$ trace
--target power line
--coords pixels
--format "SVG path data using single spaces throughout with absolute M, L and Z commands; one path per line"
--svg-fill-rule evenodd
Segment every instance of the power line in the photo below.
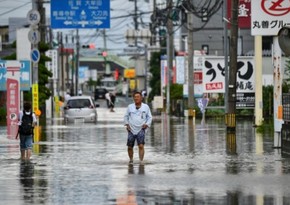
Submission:
M 16 10 L 21 8 L 29 4 L 31 4 L 31 2 L 27 2 L 29 3 L 26 3 L 22 5 L 15 8 L 11 9 L 10 10 L 0 14 L 0 16 L 2 16 L 10 13 L 15 11 Z

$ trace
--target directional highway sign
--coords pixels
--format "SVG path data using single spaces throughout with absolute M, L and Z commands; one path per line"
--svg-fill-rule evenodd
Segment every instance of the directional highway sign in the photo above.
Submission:
M 55 29 L 68 28 L 66 29 L 88 28 L 86 29 L 99 28 L 110 28 L 110 1 L 108 0 L 84 1 L 76 0 L 51 0 L 51 27 Z

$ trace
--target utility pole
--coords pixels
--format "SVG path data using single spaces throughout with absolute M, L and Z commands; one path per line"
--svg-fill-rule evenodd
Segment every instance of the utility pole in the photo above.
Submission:
M 151 34 L 153 34 L 151 39 L 153 40 L 151 42 L 153 43 L 150 45 L 156 45 L 156 33 L 155 22 L 153 25 L 153 28 L 151 32 L 153 33 Z M 153 15 L 155 19 L 156 17 L 156 0 L 153 0 Z
M 138 20 L 137 13 L 138 9 L 137 4 L 137 0 L 134 0 L 134 22 L 135 32 L 139 31 L 138 30 Z M 137 38 L 135 38 L 135 47 L 137 47 Z
M 106 76 L 110 76 L 111 74 L 111 70 L 110 65 L 107 61 L 107 56 L 104 56 L 102 57 L 104 57 L 105 67 L 105 72 Z M 107 55 L 107 44 L 106 35 L 106 31 L 107 30 L 103 29 L 103 38 L 104 48 L 104 52 L 106 52 L 106 55 Z
M 167 84 L 166 103 L 166 112 L 169 116 L 170 114 L 170 93 L 171 77 L 171 73 L 173 66 L 173 23 L 171 18 L 168 18 L 167 23 Z M 172 12 L 172 0 L 167 0 L 168 17 L 169 16 L 170 16 Z
M 76 35 L 76 59 L 75 74 L 75 85 L 76 83 L 75 87 L 76 87 L 75 91 L 75 95 L 77 95 L 78 91 L 78 79 L 79 63 L 79 52 L 80 48 L 79 35 L 79 31 L 77 28 Z
M 46 30 L 46 12 L 44 7 L 43 6 L 43 2 L 44 4 L 43 0 L 37 0 L 37 8 L 40 14 L 40 21 L 39 26 L 40 24 L 39 28 L 40 32 L 40 38 L 42 42 L 45 42 Z
M 70 85 L 69 76 L 69 53 L 67 48 L 64 49 L 66 60 L 65 64 L 66 76 L 66 90 L 71 90 L 68 88 L 72 85 Z M 65 39 L 65 43 L 67 46 L 68 42 L 68 37 L 66 34 Z
M 74 73 L 75 69 L 74 71 L 75 65 L 75 49 L 73 49 L 72 57 L 71 70 L 71 93 L 74 93 Z M 72 35 L 71 40 L 72 45 L 74 45 L 74 35 Z
M 32 81 L 33 79 L 32 86 L 32 111 L 36 113 L 39 109 L 39 97 L 38 80 L 39 80 L 38 75 L 38 69 L 39 67 L 38 62 L 33 62 L 32 65 Z M 32 6 L 33 10 L 38 10 L 39 8 L 38 2 L 37 0 L 33 0 L 32 2 Z M 32 49 L 35 50 L 35 49 L 39 51 L 38 47 L 39 49 L 38 43 L 34 44 L 32 44 Z M 40 20 L 39 22 L 41 22 L 41 17 Z M 37 120 L 38 121 L 37 124 L 40 122 Z
M 224 5 L 223 9 L 224 9 L 223 13 L 224 29 L 224 55 L 225 73 L 225 91 L 224 98 L 225 110 L 225 114 L 229 113 L 228 112 L 228 78 L 229 74 L 228 61 L 228 30 L 227 14 L 227 10 L 228 6 L 227 5 L 227 1 L 224 0 L 223 3 Z
M 234 131 L 235 133 L 236 121 L 236 115 L 235 117 L 236 109 L 236 92 L 237 72 L 237 47 L 238 27 L 238 6 L 239 0 L 232 0 L 231 15 L 231 28 L 230 49 L 230 70 L 229 75 L 228 96 L 228 111 L 226 123 L 227 125 L 227 131 L 231 132 Z
M 135 36 L 138 31 L 138 18 L 137 13 L 138 9 L 137 4 L 137 0 L 134 0 L 134 22 Z M 137 55 L 134 57 L 135 61 L 135 71 L 137 74 L 137 61 L 139 58 L 139 56 Z M 135 37 L 135 46 L 137 49 L 138 45 L 138 40 L 136 35 Z M 135 78 L 135 87 L 134 85 L 135 89 L 136 89 L 138 85 L 138 81 L 136 77 Z
M 60 43 L 59 52 L 61 59 L 61 86 L 62 96 L 64 97 L 66 91 L 65 88 L 64 70 L 64 49 L 63 40 L 63 36 L 62 32 L 58 32 L 58 39 Z
M 189 118 L 193 118 L 195 117 L 194 102 L 194 69 L 193 60 L 194 56 L 193 39 L 193 16 L 192 12 L 188 11 L 187 24 L 188 22 L 188 42 L 187 40 L 188 46 L 188 83 L 187 81 L 188 87 L 188 116 Z

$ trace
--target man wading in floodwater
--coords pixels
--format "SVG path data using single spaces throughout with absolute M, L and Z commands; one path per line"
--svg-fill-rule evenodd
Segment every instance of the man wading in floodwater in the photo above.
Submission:
M 139 92 L 135 92 L 133 95 L 134 103 L 130 104 L 127 109 L 126 113 L 124 117 L 124 122 L 128 132 L 127 147 L 128 145 L 128 155 L 130 159 L 129 163 L 132 164 L 133 162 L 133 149 L 135 141 L 136 139 L 139 149 L 139 154 L 140 164 L 143 164 L 144 153 L 145 135 L 147 128 L 151 126 L 152 121 L 152 117 L 150 109 L 148 105 L 144 103 L 142 103 L 142 94 Z

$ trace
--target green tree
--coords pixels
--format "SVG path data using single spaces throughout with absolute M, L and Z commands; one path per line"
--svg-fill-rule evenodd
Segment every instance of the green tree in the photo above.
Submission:
M 263 86 L 263 115 L 265 119 L 269 119 L 273 117 L 273 85 L 269 85 L 267 86 Z
M 283 83 L 283 87 L 282 91 L 284 92 L 288 92 L 286 93 L 290 92 L 290 58 L 287 58 L 285 61 L 284 76 Z
M 154 96 L 159 96 L 161 95 L 161 91 L 160 66 L 160 57 L 161 53 L 159 52 L 155 52 L 153 53 L 152 53 L 150 61 L 150 73 L 152 74 L 152 78 L 150 79 L 149 84 L 151 88 L 152 89 L 150 93 L 149 92 L 148 101 L 150 102 L 153 100 Z
M 94 80 L 90 77 L 88 81 L 87 82 L 87 83 L 90 88 L 91 91 L 93 87 L 93 91 L 97 84 L 97 81 Z
M 179 84 L 171 84 L 170 87 L 170 96 L 171 100 L 176 100 L 183 99 L 183 85 Z

